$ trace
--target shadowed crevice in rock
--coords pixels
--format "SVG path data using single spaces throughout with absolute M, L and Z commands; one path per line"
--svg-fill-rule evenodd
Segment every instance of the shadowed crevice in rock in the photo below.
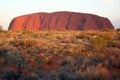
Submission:
M 10 24 L 11 25 L 13 25 L 15 21 L 15 19 L 13 19 Z M 7 28 L 9 29 L 7 30 L 9 30 L 13 27 L 11 26 Z
M 23 25 L 23 29 L 26 29 L 27 27 L 27 25 L 31 17 L 32 16 L 27 16 L 27 17 L 24 22 Z
M 40 31 L 41 30 L 45 27 L 42 26 L 44 23 L 45 17 L 46 19 L 46 14 L 44 13 L 40 15 L 42 16 L 40 17 L 41 21 L 41 26 Z
M 39 12 L 41 13 L 37 13 L 26 15 L 20 16 L 13 19 L 10 24 L 8 30 L 24 30 L 22 29 L 31 30 L 95 30 L 106 29 L 106 28 L 110 29 L 114 29 L 114 28 L 110 21 L 109 20 L 109 19 L 95 15 L 91 14 L 84 13 L 70 12 L 65 11 L 61 12 L 47 13 Z
M 72 15 L 72 13 L 71 13 L 68 19 L 67 26 L 66 24 L 66 29 L 69 30 L 69 26 L 71 21 Z
M 56 19 L 55 24 L 53 28 L 54 30 L 55 28 L 58 24 L 59 20 L 59 14 Z

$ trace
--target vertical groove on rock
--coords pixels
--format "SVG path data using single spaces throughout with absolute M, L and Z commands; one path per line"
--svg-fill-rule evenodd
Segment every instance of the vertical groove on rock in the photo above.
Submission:
M 41 15 L 43 14 L 39 13 L 39 23 L 40 27 L 39 25 L 39 30 L 41 30 L 41 18 L 42 16 Z
M 57 16 L 54 27 L 53 28 L 54 30 L 55 28 L 58 24 L 59 20 L 59 15 L 55 15 Z
M 47 21 L 48 30 L 50 30 L 50 26 L 51 18 L 51 14 L 49 14 L 48 17 L 48 23 Z
M 42 14 L 41 23 L 41 30 L 44 29 L 44 25 L 43 24 L 46 17 L 46 14 L 44 13 Z
M 86 18 L 83 17 L 81 20 L 81 24 L 78 26 L 78 30 L 83 30 L 83 27 L 86 22 Z
M 92 16 L 92 18 L 95 22 L 95 24 L 100 28 L 98 29 L 102 29 L 103 25 L 103 23 L 101 19 L 102 18 L 98 19 L 98 16 Z
M 33 17 L 33 22 L 32 26 L 34 27 L 35 23 L 35 17 L 34 19 Z M 34 17 L 34 15 L 32 16 Z
M 26 20 L 23 24 L 23 29 L 27 29 L 27 25 L 31 17 L 31 15 L 29 15 L 26 19 Z
M 71 13 L 68 19 L 67 25 L 66 26 L 66 30 L 69 30 L 69 25 L 71 21 L 72 15 L 72 13 Z

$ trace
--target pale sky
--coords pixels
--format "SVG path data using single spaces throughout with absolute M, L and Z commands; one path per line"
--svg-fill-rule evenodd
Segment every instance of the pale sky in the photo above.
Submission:
M 113 24 L 116 28 L 120 28 L 120 0 L 0 0 L 0 25 L 2 25 L 7 31 L 10 22 L 14 17 L 26 14 L 28 14 L 40 12 L 49 12 L 64 11 L 68 11 L 79 12 L 86 13 L 95 14 L 100 16 L 109 18 L 109 19 Z

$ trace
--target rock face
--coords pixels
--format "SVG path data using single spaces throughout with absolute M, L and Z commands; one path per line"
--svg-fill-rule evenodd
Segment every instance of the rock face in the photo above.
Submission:
M 114 28 L 110 21 L 106 18 L 91 14 L 82 13 L 70 12 L 59 12 L 49 13 L 45 13 L 39 12 L 41 13 L 37 13 L 25 15 L 14 18 L 11 22 L 9 26 L 9 29 L 7 30 L 96 30 L 103 29 L 105 28 L 114 29 Z

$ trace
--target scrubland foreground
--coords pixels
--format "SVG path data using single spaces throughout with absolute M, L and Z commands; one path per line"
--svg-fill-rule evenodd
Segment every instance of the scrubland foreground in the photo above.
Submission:
M 27 30 L 19 31 L 2 31 L 1 29 L 0 34 L 0 80 L 120 80 L 120 31 L 111 30 L 95 31 L 25 31 Z

